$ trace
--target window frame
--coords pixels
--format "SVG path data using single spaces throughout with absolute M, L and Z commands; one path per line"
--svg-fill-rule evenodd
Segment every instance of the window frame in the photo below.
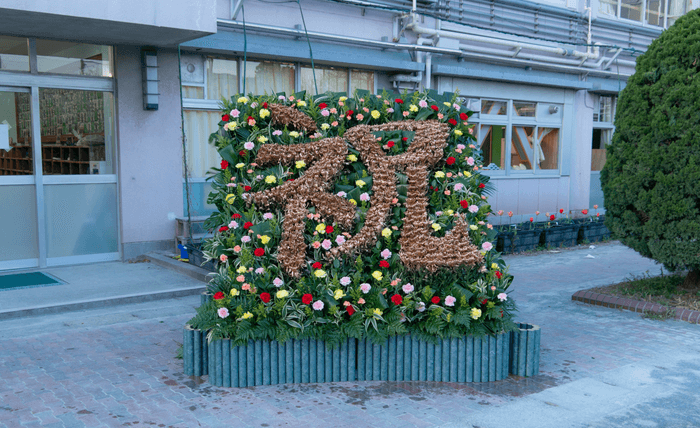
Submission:
M 641 0 L 641 7 L 640 14 L 641 18 L 639 21 L 621 17 L 622 7 L 623 0 L 602 1 L 598 0 L 597 16 L 604 19 L 612 19 L 643 26 L 666 29 L 676 21 L 680 16 L 673 18 L 673 22 L 670 22 L 669 16 L 671 0 L 664 0 L 663 19 L 663 25 L 650 24 L 647 18 L 648 4 L 649 0 Z M 602 11 L 600 6 L 603 4 L 607 4 L 614 5 L 615 14 L 612 15 Z M 692 9 L 692 5 L 689 0 L 678 0 L 684 3 L 685 14 Z
M 614 134 L 615 130 L 614 120 L 616 111 L 617 103 L 617 97 L 612 95 L 598 95 L 595 99 L 594 112 L 600 112 L 600 103 L 602 98 L 611 98 L 611 121 L 605 121 L 595 120 L 595 116 L 593 121 L 591 139 L 591 152 L 593 149 L 593 131 L 597 129 L 600 130 L 606 130 L 612 131 L 610 138 L 611 142 Z M 600 173 L 600 170 L 593 170 L 593 166 L 591 163 L 591 173 Z

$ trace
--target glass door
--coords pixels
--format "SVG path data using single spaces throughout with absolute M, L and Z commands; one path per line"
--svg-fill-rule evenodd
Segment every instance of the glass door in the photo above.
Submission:
M 36 161 L 32 128 L 32 102 L 29 88 L 0 87 L 0 270 L 27 268 L 39 266 L 39 244 L 37 210 L 37 195 L 34 174 Z

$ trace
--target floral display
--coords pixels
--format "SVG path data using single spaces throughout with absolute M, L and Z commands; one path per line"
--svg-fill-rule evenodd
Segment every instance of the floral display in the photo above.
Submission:
M 206 224 L 216 233 L 203 247 L 205 258 L 217 260 L 219 269 L 208 287 L 214 298 L 200 308 L 191 325 L 210 331 L 210 339 L 229 338 L 240 344 L 252 339 L 316 338 L 331 344 L 350 336 L 380 341 L 391 335 L 414 334 L 429 340 L 439 337 L 492 334 L 514 329 L 512 316 L 515 306 L 507 291 L 513 279 L 494 247 L 496 232 L 486 220 L 491 211 L 487 201 L 488 177 L 480 174 L 482 155 L 475 146 L 468 115 L 454 96 L 450 98 L 429 93 L 403 93 L 398 97 L 357 93 L 352 97 L 331 93 L 311 98 L 302 93 L 293 95 L 235 96 L 224 104 L 219 130 L 209 138 L 222 156 L 221 168 L 212 169 L 209 202 L 218 208 Z

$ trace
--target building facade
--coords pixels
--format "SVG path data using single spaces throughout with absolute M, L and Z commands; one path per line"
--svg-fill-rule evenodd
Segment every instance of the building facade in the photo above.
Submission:
M 494 209 L 514 212 L 512 221 L 562 209 L 573 213 L 603 203 L 598 174 L 605 160 L 605 146 L 611 139 L 616 98 L 634 69 L 634 61 L 659 34 L 685 12 L 700 5 L 697 0 L 557 0 L 537 2 L 522 0 L 383 0 L 305 0 L 299 3 L 246 0 L 161 1 L 100 3 L 77 1 L 61 4 L 7 0 L 0 4 L 0 235 L 0 270 L 16 269 L 132 258 L 149 251 L 174 247 L 176 217 L 208 214 L 206 174 L 220 159 L 208 141 L 220 118 L 219 100 L 239 93 L 306 92 L 431 90 L 458 94 L 463 105 L 474 111 L 475 136 L 485 155 L 485 170 L 496 190 L 490 200 Z

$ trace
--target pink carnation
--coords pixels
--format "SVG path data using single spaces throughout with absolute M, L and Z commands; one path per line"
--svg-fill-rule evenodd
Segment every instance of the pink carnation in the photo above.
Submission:
M 445 299 L 445 305 L 448 306 L 454 306 L 455 302 L 456 302 L 456 298 L 450 295 L 448 295 Z
M 330 240 L 326 239 L 321 243 L 321 247 L 325 250 L 329 250 L 332 246 L 332 242 Z
M 338 245 L 342 245 L 346 240 L 344 236 L 340 235 L 338 235 L 335 240 Z
M 273 281 L 273 285 L 275 285 L 275 287 L 281 287 L 283 284 L 283 280 L 278 277 L 276 277 Z
M 402 286 L 402 290 L 407 294 L 410 293 L 414 291 L 414 287 L 411 283 L 407 283 Z
M 360 286 L 361 291 L 366 294 L 371 290 L 371 288 L 370 284 L 366 283 L 362 283 Z
M 314 310 L 320 311 L 321 310 L 324 308 L 324 304 L 322 301 L 318 300 L 315 302 L 314 302 L 312 306 Z
M 229 312 L 227 308 L 219 308 L 217 311 L 218 316 L 223 319 L 223 318 L 227 318 L 229 316 Z
M 507 298 L 507 294 L 505 293 L 501 293 L 497 295 L 497 298 L 502 302 L 506 300 Z
M 386 259 L 385 260 L 390 258 L 392 256 L 392 252 L 388 249 L 384 249 L 380 254 L 382 258 Z
M 482 244 L 482 249 L 486 251 L 490 251 L 493 247 L 492 243 L 487 241 Z
M 476 205 L 470 205 L 468 209 L 470 213 L 477 213 L 479 210 L 478 206 Z

